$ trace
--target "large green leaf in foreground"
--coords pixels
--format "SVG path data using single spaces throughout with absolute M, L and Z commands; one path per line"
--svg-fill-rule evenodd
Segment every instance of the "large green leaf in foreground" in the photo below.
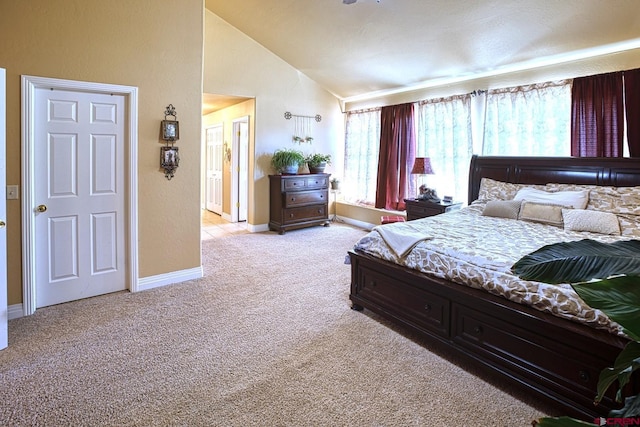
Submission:
M 533 280 L 552 284 L 585 282 L 594 279 L 600 279 L 615 275 L 640 275 L 640 240 L 619 241 L 612 243 L 603 243 L 593 240 L 585 239 L 580 241 L 558 243 L 545 246 L 538 250 L 522 258 L 512 266 L 512 271 L 521 278 L 525 280 Z

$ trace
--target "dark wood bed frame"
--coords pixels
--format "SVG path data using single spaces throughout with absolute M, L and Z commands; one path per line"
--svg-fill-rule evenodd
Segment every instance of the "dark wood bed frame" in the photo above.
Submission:
M 368 309 L 418 334 L 422 338 L 479 368 L 489 376 L 498 376 L 556 409 L 555 415 L 568 415 L 591 421 L 597 416 L 604 416 L 616 405 L 610 394 L 596 407 L 593 403 L 600 370 L 610 366 L 626 343 L 623 338 L 522 305 L 489 293 L 426 275 L 356 251 L 350 251 L 352 308 L 357 310 Z M 590 184 L 608 186 L 640 186 L 640 159 L 581 158 L 485 157 L 475 156 L 471 160 L 469 182 L 469 203 L 477 199 L 481 178 L 485 177 L 506 182 L 530 184 L 561 183 Z

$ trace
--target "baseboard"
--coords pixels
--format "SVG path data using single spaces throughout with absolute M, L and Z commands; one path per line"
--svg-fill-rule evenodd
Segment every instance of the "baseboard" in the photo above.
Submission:
M 24 313 L 22 303 L 18 303 L 20 304 L 15 304 L 8 306 L 8 320 L 16 319 L 22 317 L 24 317 Z
M 269 229 L 268 224 L 261 224 L 255 225 L 247 223 L 247 230 L 252 233 L 257 232 L 264 232 L 269 231 Z
M 377 225 L 369 223 L 368 222 L 360 221 L 352 218 L 340 216 L 339 217 L 338 215 L 337 220 L 353 226 L 367 230 L 370 230 Z
M 182 282 L 190 280 L 202 278 L 203 276 L 203 269 L 201 265 L 200 267 L 158 275 L 141 278 L 139 279 L 136 291 L 140 291 L 152 289 L 154 288 Z

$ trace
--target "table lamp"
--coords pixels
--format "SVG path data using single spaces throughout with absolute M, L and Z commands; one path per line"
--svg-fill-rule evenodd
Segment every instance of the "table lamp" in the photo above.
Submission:
M 416 157 L 414 163 L 411 174 L 416 175 L 430 175 L 434 174 L 429 157 Z M 439 202 L 440 200 L 437 196 L 436 191 L 427 187 L 425 183 L 419 186 L 420 190 L 420 194 L 416 198 L 419 200 L 427 200 L 435 202 Z

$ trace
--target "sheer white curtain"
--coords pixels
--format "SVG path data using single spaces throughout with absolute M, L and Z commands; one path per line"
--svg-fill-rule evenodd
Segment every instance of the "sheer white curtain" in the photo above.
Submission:
M 371 110 L 347 112 L 346 119 L 345 152 L 345 174 L 341 188 L 344 199 L 351 202 L 373 205 L 375 203 L 380 137 L 381 108 L 371 109 Z
M 521 156 L 570 156 L 571 80 L 560 81 L 509 88 L 489 90 L 486 96 L 486 106 L 482 155 Z
M 416 157 L 430 157 L 435 174 L 417 178 L 419 182 L 437 190 L 439 197 L 446 195 L 453 196 L 454 200 L 463 202 L 467 201 L 468 174 L 470 161 L 473 151 L 471 113 L 471 94 L 463 95 L 424 101 L 420 102 L 418 107 L 417 132 L 417 144 Z

